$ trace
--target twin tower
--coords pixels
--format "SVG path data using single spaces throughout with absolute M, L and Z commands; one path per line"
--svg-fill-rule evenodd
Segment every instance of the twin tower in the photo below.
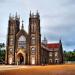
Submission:
M 20 19 L 17 15 L 16 13 L 15 17 L 9 16 L 8 27 L 7 42 L 7 47 L 5 61 L 6 64 L 24 64 L 31 65 L 29 64 L 33 65 L 32 64 L 36 65 L 41 64 L 41 40 L 40 25 L 40 16 L 38 12 L 34 15 L 34 14 L 30 12 L 29 23 L 28 29 L 28 33 L 24 30 L 24 26 L 22 22 L 22 25 L 21 26 L 22 26 L 20 30 L 20 20 Z

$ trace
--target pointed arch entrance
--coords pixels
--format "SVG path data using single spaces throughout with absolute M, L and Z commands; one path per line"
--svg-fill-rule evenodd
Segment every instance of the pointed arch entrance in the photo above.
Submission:
M 16 63 L 18 63 L 20 65 L 26 64 L 26 53 L 21 50 L 20 49 L 17 53 L 16 59 Z
M 22 53 L 19 53 L 17 56 L 18 60 L 18 64 L 24 64 L 24 57 Z

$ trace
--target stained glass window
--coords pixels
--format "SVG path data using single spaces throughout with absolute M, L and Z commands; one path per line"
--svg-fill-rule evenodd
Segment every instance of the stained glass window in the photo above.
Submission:
M 26 48 L 26 39 L 23 35 L 19 37 L 18 42 L 18 48 Z

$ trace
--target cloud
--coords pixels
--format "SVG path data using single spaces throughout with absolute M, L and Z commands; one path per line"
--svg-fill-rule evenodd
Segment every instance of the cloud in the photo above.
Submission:
M 74 8 L 75 10 L 75 5 L 72 5 L 72 3 L 75 4 L 75 2 L 71 2 L 71 5 L 70 2 L 72 0 L 67 0 L 67 2 L 65 1 L 61 4 L 59 9 L 61 8 L 61 10 L 59 10 L 57 8 L 54 10 L 55 12 L 48 14 L 50 13 L 45 13 L 47 14 L 43 15 L 44 25 L 42 24 L 43 29 L 42 30 L 42 34 L 44 30 L 44 35 L 46 35 L 50 43 L 50 41 L 55 41 L 59 39 L 61 36 L 63 44 L 65 50 L 66 47 L 67 50 L 71 50 L 75 48 L 75 40 L 74 42 L 75 34 L 74 36 L 75 32 L 75 13 Z M 57 13 L 56 11 L 57 9 Z
M 60 36 L 62 39 L 63 44 L 64 48 L 65 50 L 65 48 L 69 50 L 69 49 L 71 50 L 75 48 L 75 42 L 74 38 L 75 40 L 75 34 L 74 36 L 75 32 L 75 9 L 74 11 L 75 7 L 75 0 L 12 0 L 12 3 L 11 0 L 0 0 L 0 7 L 2 7 L 0 11 L 0 18 L 1 16 L 0 21 L 1 25 L 2 25 L 0 29 L 3 32 L 0 32 L 1 35 L 0 36 L 1 36 L 0 41 L 3 42 L 1 41 L 3 36 L 3 41 L 5 41 L 7 32 L 8 21 L 9 13 L 11 12 L 13 15 L 17 10 L 19 14 L 20 13 L 21 16 L 24 21 L 25 29 L 26 30 L 28 30 L 28 25 L 29 11 L 32 10 L 32 12 L 36 12 L 37 9 L 40 12 L 41 26 L 42 39 L 45 35 L 50 43 L 51 42 L 54 41 L 55 42 L 59 41 Z M 2 29 L 3 28 L 5 29 Z
M 2 3 L 6 1 L 7 0 L 0 0 L 0 3 Z

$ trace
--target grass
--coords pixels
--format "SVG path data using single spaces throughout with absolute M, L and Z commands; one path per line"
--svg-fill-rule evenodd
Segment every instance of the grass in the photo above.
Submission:
M 22 67 L 24 68 L 20 67 L 12 68 L 10 69 L 9 67 L 9 70 L 7 66 L 6 69 L 2 70 L 0 70 L 0 75 L 75 75 L 75 64 L 71 64 L 67 65 L 69 64 L 65 64 L 63 65 L 55 65 L 41 66 L 29 66 L 31 67 L 27 66 L 28 67 L 24 66 Z M 0 67 L 0 69 L 1 69 L 1 68 Z

